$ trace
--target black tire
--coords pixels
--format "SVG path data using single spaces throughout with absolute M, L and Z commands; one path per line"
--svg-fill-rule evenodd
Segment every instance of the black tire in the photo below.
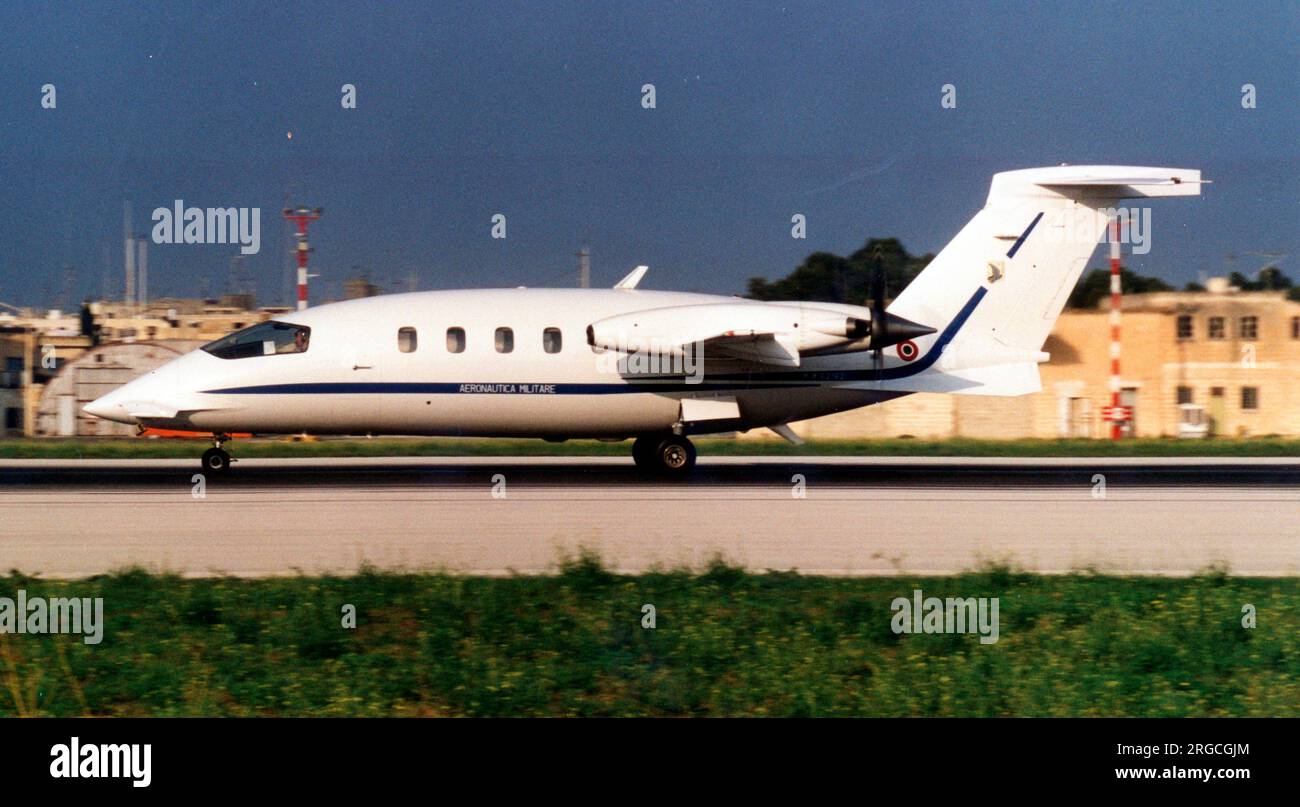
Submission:
M 663 438 L 658 442 L 654 456 L 655 468 L 665 474 L 675 477 L 684 477 L 690 473 L 696 463 L 696 450 L 692 443 L 685 437 L 673 435 Z
M 204 452 L 202 456 L 202 465 L 204 472 L 215 474 L 223 474 L 229 471 L 231 462 L 231 458 L 229 454 L 220 448 L 213 447 Z
M 654 453 L 658 445 L 660 437 L 642 436 L 635 439 L 632 446 L 632 456 L 636 465 L 640 468 L 652 468 L 654 464 Z

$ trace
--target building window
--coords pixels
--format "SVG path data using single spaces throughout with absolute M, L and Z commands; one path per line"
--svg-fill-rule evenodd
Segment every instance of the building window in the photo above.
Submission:
M 0 378 L 0 387 L 11 389 L 17 389 L 21 387 L 22 383 L 22 375 L 24 367 L 23 357 L 5 357 L 4 375 Z
M 417 346 L 417 333 L 415 328 L 411 327 L 401 327 L 398 331 L 398 342 L 399 350 L 404 353 L 410 353 L 415 351 Z
M 1255 316 L 1243 316 L 1239 318 L 1239 338 L 1245 340 L 1254 340 L 1258 338 L 1258 318 Z
M 1193 320 L 1192 315 L 1184 314 L 1178 316 L 1176 322 L 1176 331 L 1177 339 L 1182 340 L 1188 340 L 1193 338 Z
M 495 348 L 498 353 L 509 353 L 513 351 L 513 330 L 507 327 L 498 327 L 495 332 Z
M 549 327 L 543 331 L 543 346 L 546 353 L 551 354 L 559 353 L 562 348 L 562 335 L 559 328 Z
M 1177 389 L 1177 403 L 1181 405 L 1193 403 L 1193 388 L 1188 386 L 1179 386 Z
M 1224 317 L 1210 317 L 1208 320 L 1208 338 L 1212 340 L 1221 340 L 1225 338 L 1225 321 Z
M 1258 387 L 1242 387 L 1241 392 L 1241 406 L 1242 410 L 1258 410 L 1259 406 L 1259 402 Z
M 5 429 L 10 430 L 20 430 L 22 427 L 22 415 L 23 413 L 21 408 L 6 408 L 5 413 Z
M 1300 339 L 1300 316 L 1291 317 L 1291 339 Z
M 464 329 L 460 327 L 452 327 L 447 329 L 446 340 L 447 350 L 452 353 L 460 353 L 464 351 L 466 346 L 466 337 Z

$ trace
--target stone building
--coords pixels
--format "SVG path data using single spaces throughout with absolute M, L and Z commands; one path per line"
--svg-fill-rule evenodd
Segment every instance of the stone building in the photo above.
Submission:
M 82 316 L 53 310 L 13 309 L 14 313 L 0 313 L 0 437 L 126 432 L 88 423 L 96 419 L 81 415 L 79 406 L 93 399 L 83 397 L 95 388 L 105 392 L 149 370 L 179 350 L 187 350 L 291 309 L 279 307 L 241 308 L 242 298 L 235 296 L 218 300 L 157 298 L 145 306 L 103 301 L 87 304 L 95 335 L 82 333 Z M 77 369 L 69 375 L 65 370 L 75 363 Z
M 128 382 L 202 345 L 202 340 L 170 340 L 108 343 L 91 348 L 65 366 L 59 374 L 42 388 L 36 412 L 34 434 L 38 436 L 123 436 L 135 434 L 135 427 L 93 417 L 82 412 L 84 405 Z

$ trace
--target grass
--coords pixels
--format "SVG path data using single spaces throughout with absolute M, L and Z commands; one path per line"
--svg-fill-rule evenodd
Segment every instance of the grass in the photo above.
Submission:
M 1154 438 L 1123 441 L 1067 439 L 978 440 L 961 438 L 941 440 L 902 439 L 850 440 L 815 440 L 798 447 L 776 439 L 741 440 L 715 437 L 695 438 L 701 456 L 752 455 L 1031 457 L 1076 456 L 1161 457 L 1300 457 L 1300 440 L 1271 437 L 1240 439 L 1184 440 Z M 630 442 L 610 443 L 584 439 L 558 443 L 524 439 L 390 438 L 364 439 L 343 438 L 306 441 L 271 439 L 238 440 L 231 444 L 240 458 L 443 456 L 625 456 L 630 450 Z M 153 458 L 196 458 L 207 445 L 205 440 L 128 438 L 42 439 L 0 439 L 0 459 Z
M 87 647 L 78 636 L 0 635 L 0 714 L 51 715 L 1265 715 L 1300 716 L 1300 579 L 1243 579 L 1212 571 L 1187 579 L 1028 575 L 997 568 L 945 578 L 824 578 L 785 573 L 750 574 L 717 562 L 704 573 L 668 572 L 620 577 L 588 556 L 566 563 L 557 575 L 501 578 L 367 573 L 348 578 L 184 579 L 132 571 L 80 581 L 50 582 L 11 574 L 0 582 L 0 595 L 104 597 L 104 642 Z M 982 646 L 974 635 L 892 633 L 890 602 L 916 588 L 931 596 L 1000 597 L 1000 641 Z M 358 610 L 355 630 L 341 627 L 342 606 L 351 602 Z M 1242 628 L 1242 606 L 1257 607 L 1258 628 Z M 644 603 L 656 607 L 656 628 L 642 628 Z

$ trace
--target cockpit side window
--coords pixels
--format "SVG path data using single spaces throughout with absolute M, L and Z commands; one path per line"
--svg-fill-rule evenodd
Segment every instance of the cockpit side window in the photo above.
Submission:
M 236 332 L 203 346 L 203 350 L 221 359 L 237 359 L 257 356 L 302 353 L 308 349 L 310 338 L 310 327 L 275 321 L 266 321 Z

